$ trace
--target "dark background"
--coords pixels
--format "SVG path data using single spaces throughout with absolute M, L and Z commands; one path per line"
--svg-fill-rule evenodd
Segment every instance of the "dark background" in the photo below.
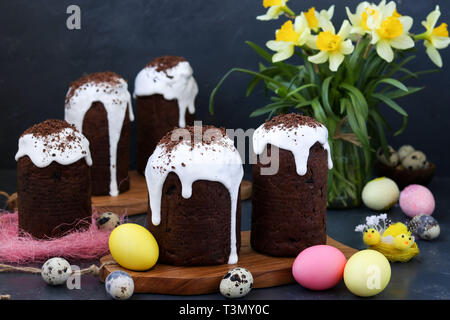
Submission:
M 261 45 L 274 37 L 274 32 L 284 20 L 266 22 L 256 21 L 255 16 L 265 13 L 261 0 L 110 0 L 106 1 L 18 0 L 1 0 L 0 5 L 0 93 L 1 109 L 0 144 L 2 152 L 0 159 L 0 168 L 15 168 L 14 156 L 17 150 L 17 139 L 24 130 L 33 124 L 49 118 L 63 118 L 64 100 L 69 83 L 86 73 L 110 70 L 116 72 L 129 81 L 129 90 L 133 93 L 135 76 L 152 58 L 167 54 L 184 56 L 191 62 L 200 90 L 196 101 L 197 117 L 205 122 L 230 128 L 248 128 L 258 126 L 265 118 L 248 118 L 250 111 L 267 103 L 261 88 L 250 98 L 245 98 L 245 89 L 250 77 L 240 74 L 233 75 L 220 90 L 216 100 L 216 112 L 213 118 L 208 114 L 208 101 L 210 92 L 227 70 L 236 66 L 255 69 L 260 59 L 243 41 L 251 40 Z M 401 99 L 400 104 L 409 112 L 410 120 L 407 130 L 398 137 L 390 137 L 391 144 L 395 147 L 408 143 L 425 152 L 431 161 L 436 162 L 439 175 L 450 175 L 450 166 L 446 163 L 450 153 L 449 117 L 450 113 L 450 94 L 449 81 L 450 49 L 440 51 L 444 62 L 441 72 L 422 76 L 419 80 L 409 81 L 409 85 L 420 86 L 425 85 L 426 89 L 412 96 Z M 438 0 L 397 0 L 399 13 L 413 17 L 415 21 L 412 32 L 423 33 L 423 28 L 420 23 L 438 3 L 441 8 L 442 16 L 439 22 L 450 22 L 450 1 Z M 290 0 L 289 5 L 295 11 L 305 10 L 314 5 L 318 9 L 328 8 L 331 4 L 336 3 L 334 22 L 338 29 L 345 16 L 345 5 L 353 12 L 360 1 L 352 0 Z M 66 9 L 71 3 L 81 6 L 81 30 L 68 30 L 66 26 Z M 422 43 L 418 43 L 417 59 L 409 66 L 414 72 L 435 67 L 426 55 Z M 400 125 L 401 119 L 387 108 L 382 107 L 389 121 L 395 127 Z M 134 143 L 133 139 L 131 158 L 134 167 Z

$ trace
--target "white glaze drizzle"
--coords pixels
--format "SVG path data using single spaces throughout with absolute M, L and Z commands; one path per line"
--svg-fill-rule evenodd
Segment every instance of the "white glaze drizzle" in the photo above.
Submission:
M 232 141 L 228 137 L 224 137 L 221 142 L 226 145 L 213 144 L 209 145 L 195 144 L 192 150 L 190 145 L 186 143 L 180 143 L 176 146 L 168 154 L 164 146 L 158 145 L 148 161 L 145 172 L 149 195 L 151 211 L 151 220 L 154 225 L 159 225 L 161 218 L 160 214 L 162 191 L 163 186 L 168 174 L 173 171 L 179 177 L 182 187 L 182 196 L 186 199 L 191 197 L 192 191 L 192 183 L 198 180 L 204 180 L 220 182 L 228 189 L 231 201 L 231 219 L 230 252 L 228 264 L 235 264 L 238 260 L 237 251 L 236 228 L 236 214 L 239 189 L 242 180 L 243 174 L 242 160 Z
M 89 141 L 80 133 L 70 128 L 64 128 L 63 130 L 46 136 L 36 136 L 31 133 L 23 135 L 19 140 L 18 145 L 18 151 L 15 156 L 15 160 L 17 161 L 24 156 L 28 156 L 35 166 L 41 168 L 47 167 L 49 165 L 54 161 L 62 165 L 69 165 L 74 163 L 83 158 L 85 158 L 86 163 L 90 166 L 92 165 L 92 160 L 89 148 Z M 68 140 L 67 137 L 75 135 L 76 140 L 72 139 Z
M 116 171 L 117 169 L 117 149 L 127 108 L 128 108 L 130 121 L 134 121 L 134 115 L 132 109 L 131 98 L 126 81 L 118 77 L 119 83 L 113 84 L 105 82 L 105 83 L 88 82 L 77 88 L 70 99 L 65 103 L 65 120 L 70 123 L 74 124 L 79 131 L 82 132 L 83 123 L 86 112 L 90 109 L 92 103 L 98 101 L 102 103 L 106 111 L 107 115 L 109 135 L 110 171 L 110 195 L 115 196 L 119 195 Z M 71 91 L 69 87 L 68 95 Z
M 327 152 L 328 158 L 328 167 L 331 171 L 333 167 L 328 139 L 328 131 L 326 127 L 320 124 L 316 127 L 312 127 L 307 125 L 301 125 L 291 128 L 287 128 L 282 125 L 279 125 L 266 129 L 263 124 L 255 130 L 253 137 L 253 146 L 254 152 L 258 155 L 262 153 L 267 145 L 270 144 L 275 146 L 292 152 L 295 160 L 297 174 L 303 176 L 307 171 L 307 165 L 310 148 L 317 142 L 319 142 Z
M 171 68 L 158 72 L 156 66 L 149 66 L 140 71 L 136 77 L 135 84 L 134 97 L 143 96 L 149 96 L 155 94 L 162 94 L 166 100 L 170 100 L 177 99 L 179 110 L 179 117 L 178 126 L 184 128 L 186 124 L 185 118 L 186 110 L 187 108 L 190 114 L 195 113 L 195 99 L 198 92 L 198 87 L 193 75 L 193 71 L 190 65 L 187 61 L 183 61 Z

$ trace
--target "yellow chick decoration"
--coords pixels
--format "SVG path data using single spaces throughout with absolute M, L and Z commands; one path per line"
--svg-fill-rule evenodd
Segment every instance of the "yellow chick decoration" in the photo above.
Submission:
M 363 232 L 363 241 L 369 248 L 381 252 L 390 262 L 406 262 L 419 254 L 419 250 L 414 238 L 406 225 L 399 222 L 392 225 L 385 214 L 366 217 L 366 224 L 358 225 L 355 229 L 356 232 Z
M 363 235 L 363 240 L 366 245 L 371 246 L 378 244 L 381 240 L 381 237 L 379 233 L 376 229 L 372 228 L 370 228 L 366 230 Z

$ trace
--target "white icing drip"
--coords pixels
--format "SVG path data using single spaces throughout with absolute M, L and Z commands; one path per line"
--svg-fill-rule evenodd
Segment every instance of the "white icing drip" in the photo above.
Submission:
M 193 75 L 193 71 L 190 65 L 187 61 L 182 61 L 172 68 L 158 72 L 155 66 L 147 67 L 140 71 L 136 77 L 135 82 L 135 90 L 133 95 L 136 99 L 137 96 L 149 96 L 155 94 L 162 94 L 166 100 L 170 100 L 177 99 L 179 110 L 179 117 L 178 126 L 184 128 L 186 124 L 185 117 L 186 109 L 188 109 L 190 114 L 195 113 L 195 98 L 198 92 L 198 87 Z
M 227 137 L 222 140 L 227 146 L 222 146 L 217 144 L 206 146 L 197 143 L 192 150 L 190 145 L 183 143 L 178 144 L 170 153 L 170 164 L 168 155 L 164 147 L 158 146 L 149 159 L 146 167 L 145 174 L 148 188 L 151 211 L 151 220 L 154 225 L 159 225 L 161 217 L 160 214 L 162 191 L 164 183 L 169 172 L 173 172 L 177 174 L 182 184 L 182 196 L 187 199 L 191 197 L 193 181 L 204 180 L 220 182 L 228 189 L 231 201 L 231 219 L 230 252 L 228 264 L 235 264 L 238 260 L 237 252 L 236 229 L 236 214 L 239 189 L 243 175 L 243 170 L 241 157 L 230 139 Z
M 263 124 L 255 130 L 253 137 L 253 144 L 254 152 L 258 155 L 262 153 L 267 145 L 270 144 L 275 146 L 292 152 L 295 160 L 297 175 L 305 175 L 307 171 L 307 165 L 310 148 L 318 141 L 328 153 L 328 167 L 331 171 L 333 167 L 328 139 L 328 131 L 326 127 L 322 125 L 313 128 L 307 125 L 302 125 L 291 128 L 286 128 L 281 125 L 271 127 L 267 130 Z
M 83 123 L 86 112 L 90 109 L 92 103 L 98 101 L 102 103 L 107 113 L 108 127 L 109 131 L 110 175 L 110 195 L 115 196 L 119 195 L 116 172 L 117 164 L 117 149 L 127 108 L 128 108 L 130 121 L 134 120 L 131 102 L 131 98 L 126 81 L 118 78 L 119 84 L 88 82 L 76 89 L 74 93 L 65 106 L 65 120 L 70 123 L 74 124 L 79 131 L 82 132 Z
M 85 158 L 87 165 L 92 166 L 92 160 L 89 148 L 89 141 L 80 133 L 70 128 L 65 128 L 59 132 L 46 136 L 35 136 L 32 134 L 23 135 L 19 140 L 18 145 L 18 151 L 15 156 L 16 161 L 24 156 L 28 156 L 35 166 L 41 168 L 47 167 L 50 163 L 54 161 L 62 165 L 69 165 L 74 163 L 83 158 Z M 67 140 L 67 136 L 76 136 L 76 140 Z M 65 144 L 62 148 L 61 144 Z

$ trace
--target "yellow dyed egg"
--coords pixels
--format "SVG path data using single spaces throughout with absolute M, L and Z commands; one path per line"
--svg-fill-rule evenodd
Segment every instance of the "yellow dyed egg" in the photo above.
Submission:
M 138 271 L 143 271 L 152 268 L 157 262 L 159 254 L 159 247 L 153 235 L 145 228 L 137 224 L 129 223 L 116 227 L 111 233 L 109 240 L 109 248 L 112 256 L 119 265 L 127 269 Z
M 396 183 L 391 179 L 384 177 L 383 177 L 372 180 L 366 184 L 362 191 L 362 199 L 365 205 L 370 209 L 378 211 L 387 210 L 391 208 L 398 201 L 400 192 L 398 187 Z
M 360 251 L 355 254 L 348 260 L 344 270 L 344 280 L 345 284 L 350 291 L 357 296 L 366 297 L 374 296 L 384 290 L 390 281 L 391 273 L 391 268 L 389 262 L 384 255 L 377 251 L 368 249 Z

